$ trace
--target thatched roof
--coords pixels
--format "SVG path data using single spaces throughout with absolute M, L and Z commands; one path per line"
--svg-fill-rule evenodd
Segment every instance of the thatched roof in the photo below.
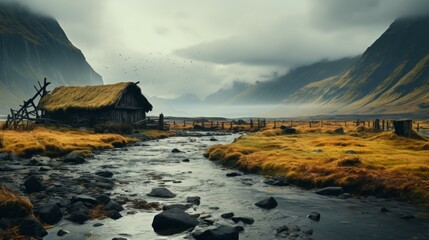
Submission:
M 129 82 L 122 82 L 120 83 L 106 85 L 84 86 L 63 86 L 55 88 L 52 92 L 41 99 L 39 106 L 41 109 L 49 112 L 73 110 L 94 110 L 109 107 L 113 107 L 121 98 L 124 93 L 132 88 L 138 93 L 136 97 L 143 108 L 147 112 L 152 110 L 152 106 L 143 95 L 139 87 L 135 83 Z

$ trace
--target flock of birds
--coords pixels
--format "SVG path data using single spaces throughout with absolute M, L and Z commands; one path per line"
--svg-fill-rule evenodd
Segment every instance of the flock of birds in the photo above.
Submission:
M 104 69 L 109 72 L 118 74 L 118 69 L 124 80 L 129 80 L 148 81 L 154 83 L 157 79 L 145 79 L 144 77 L 148 75 L 152 76 L 156 76 L 166 70 L 166 67 L 170 71 L 175 72 L 177 78 L 186 77 L 190 77 L 192 69 L 208 68 L 208 65 L 195 64 L 194 61 L 188 58 L 184 59 L 177 57 L 173 57 L 167 54 L 163 54 L 162 52 L 149 52 L 145 58 L 139 58 L 128 56 L 122 53 L 118 53 L 118 57 L 122 60 L 121 66 L 117 66 L 117 62 L 112 61 L 115 67 L 103 65 Z M 193 68 L 190 68 L 190 64 L 194 64 Z

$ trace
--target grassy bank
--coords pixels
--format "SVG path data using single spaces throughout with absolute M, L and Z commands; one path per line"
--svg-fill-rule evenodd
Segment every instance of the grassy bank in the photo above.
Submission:
M 40 154 L 55 157 L 64 155 L 73 151 L 78 151 L 84 153 L 94 150 L 106 149 L 125 145 L 138 140 L 126 137 L 116 134 L 95 134 L 88 131 L 73 129 L 51 129 L 43 127 L 37 127 L 31 131 L 24 131 L 4 130 L 0 131 L 0 152 L 13 152 L 20 156 L 30 156 L 34 154 Z
M 289 182 L 307 188 L 319 188 L 329 186 L 342 186 L 347 192 L 363 195 L 372 195 L 399 198 L 399 199 L 429 206 L 429 143 L 426 138 L 417 136 L 412 139 L 408 139 L 396 136 L 393 132 L 386 132 L 372 133 L 362 127 L 349 126 L 346 130 L 346 134 L 334 134 L 335 126 L 330 126 L 311 128 L 304 124 L 296 127 L 300 133 L 291 135 L 281 134 L 281 129 L 272 129 L 240 137 L 234 143 L 226 145 L 217 145 L 208 149 L 205 156 L 212 160 L 217 160 L 226 165 L 238 167 L 247 171 L 256 172 L 266 175 L 281 175 L 286 177 Z

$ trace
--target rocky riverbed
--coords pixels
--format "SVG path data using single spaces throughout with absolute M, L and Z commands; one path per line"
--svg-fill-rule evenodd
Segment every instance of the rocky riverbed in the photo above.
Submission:
M 76 156 L 55 160 L 39 157 L 31 159 L 18 159 L 13 156 L 4 156 L 0 163 L 0 181 L 14 191 L 28 192 L 36 214 L 42 222 L 51 225 L 43 239 L 232 239 L 324 239 L 429 239 L 429 212 L 404 203 L 372 197 L 360 198 L 352 197 L 336 187 L 319 191 L 309 191 L 288 185 L 282 178 L 266 179 L 261 176 L 243 173 L 232 169 L 226 169 L 204 158 L 203 153 L 209 145 L 231 143 L 240 134 L 218 135 L 193 132 L 162 140 L 143 142 L 133 146 L 100 152 L 92 158 L 83 159 Z M 88 220 L 99 212 L 107 212 L 109 217 L 102 220 Z

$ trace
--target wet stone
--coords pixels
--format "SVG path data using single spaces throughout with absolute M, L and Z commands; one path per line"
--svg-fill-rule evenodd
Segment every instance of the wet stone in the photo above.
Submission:
M 197 240 L 238 240 L 239 238 L 239 230 L 233 227 L 228 226 L 224 225 L 221 225 L 215 228 L 206 230 L 202 232 L 200 231 L 196 231 L 192 233 L 192 236 Z
M 43 191 L 45 188 L 45 187 L 39 178 L 35 177 L 36 176 L 31 176 L 24 182 L 24 186 L 25 186 L 27 192 L 30 193 Z
M 162 187 L 160 188 L 153 188 L 151 192 L 148 194 L 147 195 L 149 196 L 161 198 L 174 198 L 176 195 L 166 188 Z
M 63 236 L 69 234 L 70 232 L 66 230 L 61 229 L 57 232 L 57 236 Z
M 234 217 L 234 213 L 232 212 L 228 212 L 230 213 L 225 213 L 221 214 L 221 217 L 226 219 L 230 219 L 230 218 Z
M 254 223 L 254 219 L 249 217 L 233 217 L 230 219 L 236 223 L 241 222 L 242 222 L 246 224 L 252 224 Z
M 113 210 L 110 216 L 110 218 L 115 220 L 119 219 L 123 217 L 119 212 L 120 211 Z
M 19 231 L 22 235 L 26 236 L 33 237 L 40 239 L 47 235 L 48 234 L 41 223 L 37 220 L 33 218 L 26 218 L 20 223 L 19 227 Z
M 390 211 L 385 207 L 380 207 L 379 211 L 383 213 L 388 212 Z
M 175 209 L 186 210 L 192 207 L 192 205 L 190 204 L 173 204 L 169 205 L 164 205 L 163 208 L 164 212 L 166 210 Z
M 109 178 L 113 177 L 114 174 L 110 171 L 98 171 L 94 174 L 96 175 L 107 178 Z
M 180 149 L 175 148 L 170 152 L 175 153 L 180 153 L 183 151 L 178 150 Z
M 343 191 L 342 187 L 329 187 L 321 189 L 315 191 L 316 194 L 325 195 L 330 195 L 337 196 L 343 193 Z
M 62 219 L 63 215 L 63 214 L 60 208 L 55 204 L 50 204 L 52 205 L 43 205 L 39 206 L 34 209 L 35 215 L 37 216 L 45 223 L 52 225 L 57 223 Z
M 80 164 L 82 164 L 86 162 L 84 158 L 81 156 L 77 154 L 68 154 L 68 155 L 62 158 L 62 162 L 73 165 Z
M 241 176 L 241 173 L 235 172 L 230 172 L 232 173 L 227 173 L 226 176 L 228 177 L 232 177 Z
M 105 225 L 102 223 L 95 223 L 94 222 L 93 227 L 99 227 Z
M 314 221 L 320 221 L 320 213 L 316 212 L 313 212 L 307 216 L 308 218 Z
M 200 205 L 200 200 L 202 199 L 198 196 L 194 196 L 192 197 L 187 197 L 187 203 L 190 203 L 196 205 Z
M 173 208 L 175 209 L 166 210 L 160 213 L 155 216 L 152 225 L 154 231 L 162 235 L 170 235 L 182 232 L 186 230 L 194 227 L 198 225 L 198 221 L 196 218 L 182 210 Z
M 273 197 L 269 197 L 269 198 L 264 199 L 254 204 L 257 206 L 261 208 L 268 209 L 272 209 L 276 207 L 277 207 L 278 203 L 277 202 Z

